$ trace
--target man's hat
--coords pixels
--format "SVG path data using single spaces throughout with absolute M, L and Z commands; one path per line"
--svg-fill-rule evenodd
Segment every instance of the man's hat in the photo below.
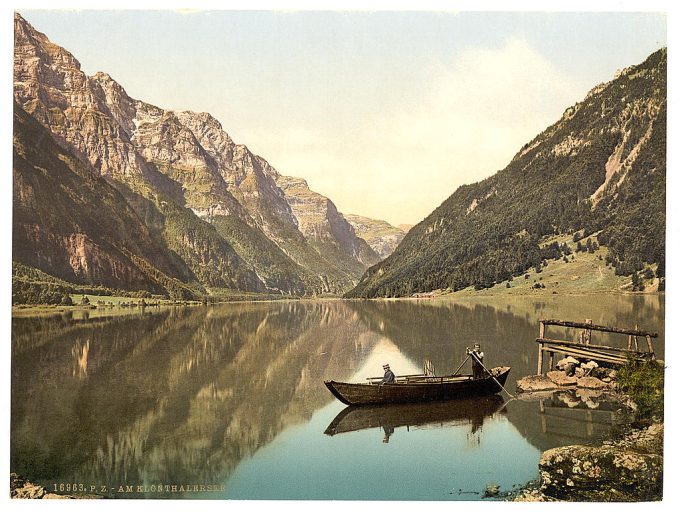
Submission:
M 390 368 L 389 364 L 387 364 L 383 365 L 384 370 L 385 369 L 389 369 Z

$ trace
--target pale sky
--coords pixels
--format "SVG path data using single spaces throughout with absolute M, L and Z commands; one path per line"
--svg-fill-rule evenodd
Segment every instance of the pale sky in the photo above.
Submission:
M 666 43 L 666 15 L 639 13 L 266 12 L 215 11 L 182 13 L 171 11 L 19 11 L 38 30 L 73 53 L 86 73 L 108 72 L 131 96 L 165 108 L 211 112 L 234 140 L 267 159 L 282 174 L 306 178 L 311 188 L 333 199 L 340 211 L 384 219 L 394 224 L 419 222 L 461 185 L 478 181 L 505 167 L 519 148 L 560 117 L 567 107 L 582 99 L 590 88 L 612 78 L 617 69 L 638 63 Z

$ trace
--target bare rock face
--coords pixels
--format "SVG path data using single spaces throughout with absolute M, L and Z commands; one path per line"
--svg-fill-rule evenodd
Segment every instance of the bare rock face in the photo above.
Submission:
M 379 255 L 381 259 L 385 259 L 395 250 L 406 234 L 408 230 L 404 230 L 400 227 L 395 227 L 384 221 L 370 218 L 358 215 L 348 214 L 344 216 L 353 227 L 358 236 L 365 240 L 374 251 Z
M 184 289 L 179 283 L 191 280 L 186 271 L 176 264 L 164 246 L 139 219 L 120 193 L 102 178 L 90 167 L 56 144 L 47 130 L 15 104 L 14 129 L 13 192 L 13 260 L 46 271 L 50 271 L 65 280 L 77 283 L 103 284 L 123 289 L 139 289 L 182 297 Z
M 136 152 L 129 140 L 129 125 L 124 122 L 133 109 L 133 102 L 122 89 L 109 84 L 102 88 L 102 79 L 107 78 L 103 73 L 91 78 L 81 71 L 80 64 L 68 51 L 49 41 L 45 35 L 38 32 L 19 16 L 15 14 L 14 97 L 21 107 L 45 126 L 62 142 L 66 143 L 103 175 L 111 177 L 132 185 L 137 191 L 145 192 L 161 186 L 162 180 Z M 110 105 L 106 101 L 116 102 Z
M 196 213 L 215 215 L 233 215 L 246 222 L 251 222 L 247 213 L 230 192 L 215 162 L 204 149 L 192 131 L 184 125 L 174 112 L 148 109 L 146 105 L 140 104 L 141 109 L 135 113 L 134 121 L 136 125 L 131 141 L 142 157 L 184 189 L 184 203 Z
M 643 432 L 638 432 L 616 443 L 597 447 L 577 445 L 555 448 L 544 452 L 539 463 L 542 491 L 545 495 L 563 500 L 580 501 L 636 501 L 659 500 L 662 494 L 663 450 L 663 424 L 655 424 Z

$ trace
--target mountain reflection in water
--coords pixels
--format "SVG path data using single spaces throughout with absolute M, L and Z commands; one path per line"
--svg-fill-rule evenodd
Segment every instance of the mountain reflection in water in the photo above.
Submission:
M 595 305 L 567 300 L 467 303 L 435 301 L 310 301 L 226 304 L 218 306 L 145 311 L 132 310 L 126 315 L 80 319 L 65 317 L 12 318 L 11 470 L 46 486 L 68 480 L 94 484 L 205 483 L 226 482 L 229 488 L 223 496 L 236 498 L 291 497 L 327 498 L 361 496 L 361 488 L 337 487 L 333 490 L 308 482 L 304 492 L 274 490 L 280 480 L 272 479 L 270 490 L 245 484 L 245 473 L 257 477 L 277 470 L 265 459 L 271 457 L 296 469 L 306 456 L 322 464 L 307 469 L 334 469 L 322 459 L 342 451 L 348 477 L 356 465 L 375 453 L 373 438 L 365 442 L 365 432 L 347 433 L 332 440 L 322 433 L 341 408 L 323 386 L 323 379 L 356 380 L 356 375 L 381 375 L 384 362 L 399 366 L 398 374 L 414 373 L 429 358 L 440 372 L 455 369 L 464 357 L 465 347 L 478 340 L 490 365 L 506 364 L 514 369 L 507 384 L 511 389 L 517 377 L 534 371 L 536 359 L 535 339 L 538 317 L 592 318 L 599 323 L 621 326 L 639 325 L 661 332 L 655 348 L 663 358 L 663 297 L 601 297 Z M 544 430 L 539 402 L 511 402 L 500 415 L 483 418 L 483 432 L 504 441 L 513 462 L 524 461 L 527 471 L 519 470 L 507 480 L 535 475 L 537 452 L 571 439 L 552 434 L 554 418 Z M 427 425 L 422 433 L 410 433 L 420 445 L 455 455 L 462 443 L 439 439 L 437 425 Z M 421 482 L 409 487 L 408 479 L 395 480 L 403 486 L 394 498 L 449 498 L 448 491 L 425 492 Z M 392 438 L 389 448 L 405 461 L 407 452 Z M 393 497 L 386 486 L 366 495 L 378 498 Z M 583 440 L 595 439 L 605 429 L 594 425 L 592 434 L 584 433 Z M 310 452 L 293 452 L 298 439 L 305 449 L 318 447 Z M 423 425 L 394 420 L 397 437 L 403 425 Z M 467 415 L 469 426 L 475 423 L 473 410 Z M 397 463 L 395 455 L 384 460 Z M 587 429 L 587 422 L 575 427 Z M 452 432 L 445 424 L 442 432 Z

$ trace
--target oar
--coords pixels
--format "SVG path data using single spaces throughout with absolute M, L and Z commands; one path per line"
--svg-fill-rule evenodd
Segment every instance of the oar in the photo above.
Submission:
M 499 386 L 502 390 L 512 398 L 516 398 L 516 397 L 509 393 L 499 381 L 493 375 L 477 357 L 473 354 L 468 354 L 473 357 L 473 359 L 479 363 L 482 367 L 489 375 Z
M 468 360 L 470 356 L 468 355 L 466 358 L 457 369 L 452 375 L 451 373 L 451 377 L 455 376 L 460 370 Z

